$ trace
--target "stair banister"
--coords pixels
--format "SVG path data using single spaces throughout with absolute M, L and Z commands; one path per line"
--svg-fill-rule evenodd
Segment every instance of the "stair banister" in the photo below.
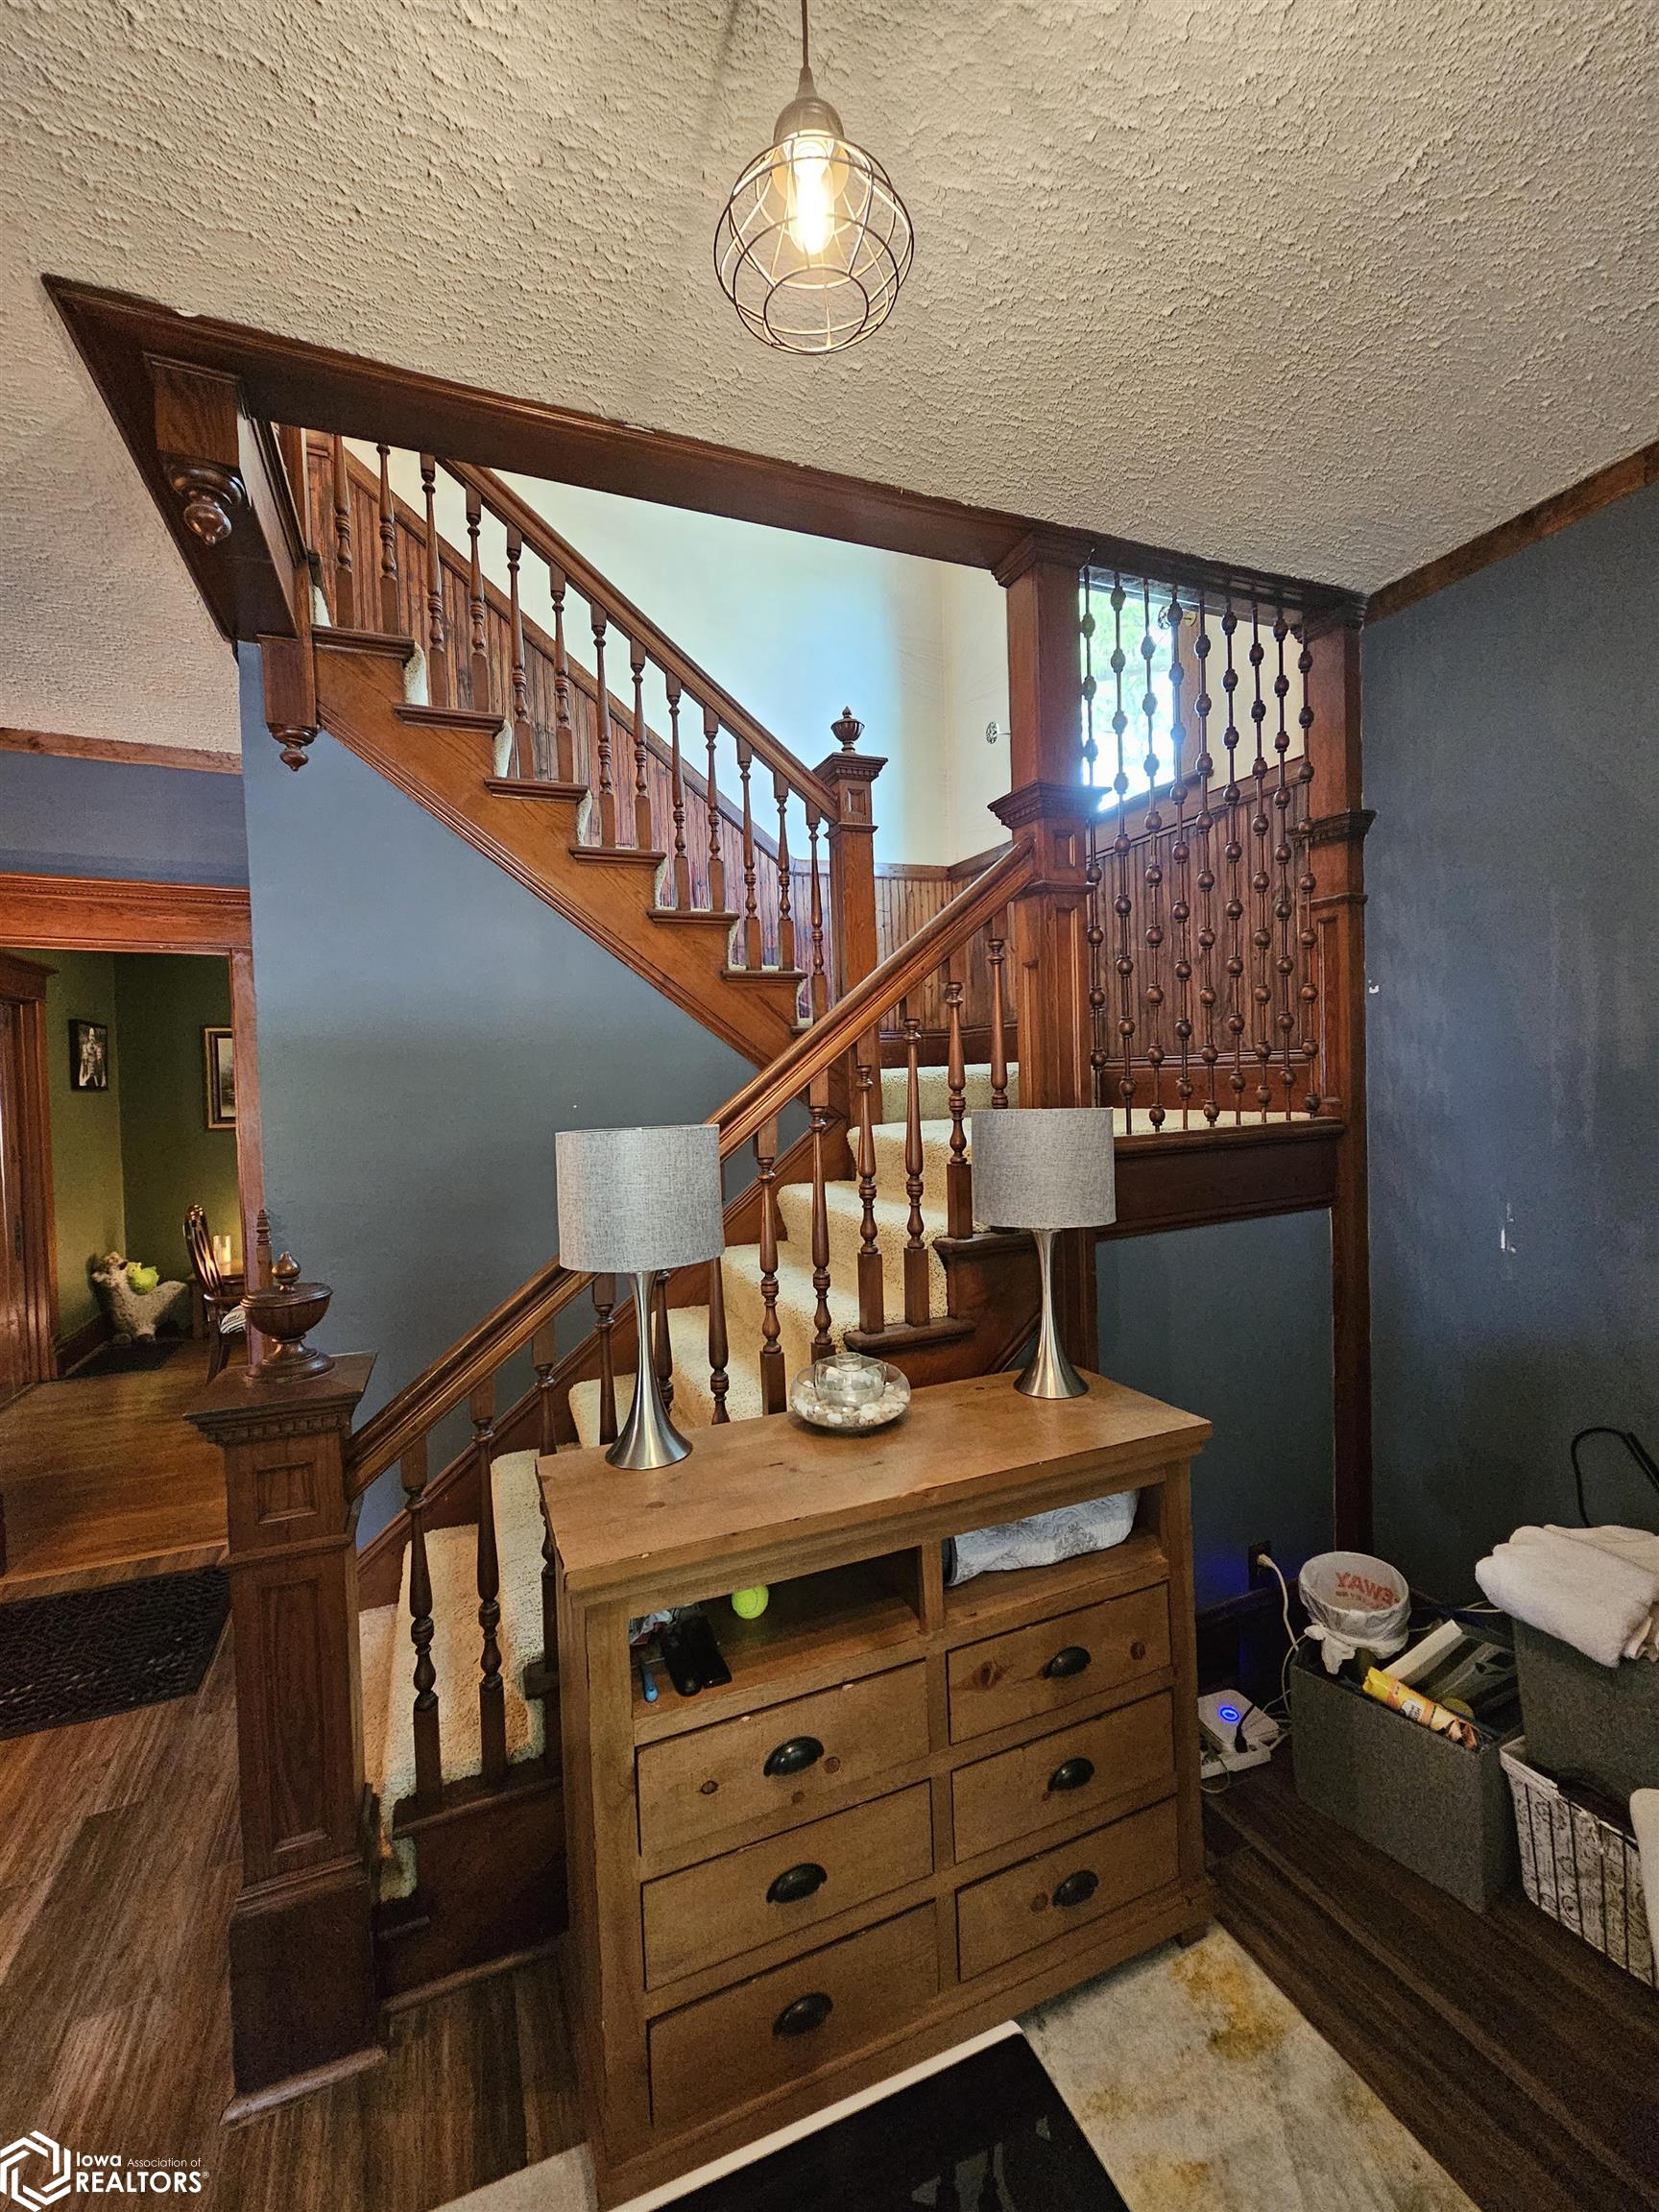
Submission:
M 810 770 L 726 689 L 493 472 L 464 462 L 445 461 L 446 471 L 466 488 L 477 491 L 486 508 L 505 526 L 517 530 L 524 543 L 560 571 L 589 604 L 603 609 L 608 620 L 633 639 L 645 643 L 650 659 L 706 707 L 713 709 L 725 730 L 789 783 L 797 796 L 833 822 L 840 811 L 819 772 Z

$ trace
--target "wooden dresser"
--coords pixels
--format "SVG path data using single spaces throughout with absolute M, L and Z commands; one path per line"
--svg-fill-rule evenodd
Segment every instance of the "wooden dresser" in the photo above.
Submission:
M 1198 1798 L 1189 1474 L 1209 1424 L 1095 1377 L 1082 1399 L 1034 1402 L 1001 1373 L 918 1391 L 903 1423 L 865 1438 L 828 1437 L 783 1416 L 699 1432 L 691 1457 L 660 1473 L 618 1472 L 596 1450 L 540 1462 L 557 1597 L 570 1899 L 572 2007 L 602 2204 L 613 2204 L 873 2082 L 1208 1918 Z M 1141 1491 L 1134 1531 L 1119 1547 L 1085 1558 L 943 1587 L 944 1537 L 1128 1488 Z M 627 1646 L 629 1617 L 704 1599 L 733 1681 L 683 1698 L 658 1669 L 659 1701 L 647 1703 Z M 760 1620 L 738 1622 L 724 1596 L 761 1581 L 773 1595 Z

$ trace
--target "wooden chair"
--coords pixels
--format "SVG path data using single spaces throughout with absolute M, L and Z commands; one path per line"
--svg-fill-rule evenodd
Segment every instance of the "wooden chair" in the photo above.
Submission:
M 195 1283 L 204 1310 L 210 1339 L 208 1378 L 210 1382 L 228 1362 L 231 1339 L 240 1336 L 246 1341 L 243 1277 L 224 1272 L 217 1261 L 204 1209 L 192 1204 L 185 1216 L 184 1237 Z

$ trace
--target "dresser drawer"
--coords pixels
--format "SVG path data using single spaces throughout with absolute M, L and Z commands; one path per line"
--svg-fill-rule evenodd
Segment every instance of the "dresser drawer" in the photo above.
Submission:
M 648 1854 L 672 1851 L 769 1815 L 814 1816 L 851 1785 L 925 1756 L 928 1745 L 925 1668 L 910 1665 L 645 1745 L 636 1755 L 641 1848 Z
M 1177 1815 L 1173 1798 L 960 1890 L 957 1895 L 959 1972 L 966 1982 L 1175 1880 L 1178 1870 Z
M 650 2027 L 649 2050 L 653 2118 L 659 2128 L 675 2128 L 714 2113 L 732 2112 L 753 2098 L 778 2090 L 899 2030 L 935 1998 L 939 1983 L 934 1910 L 929 1904 L 661 2018 Z
M 1161 1584 L 957 1648 L 949 1655 L 950 1738 L 958 1742 L 1061 1709 L 1167 1667 L 1170 1657 L 1166 1589 Z
M 1073 1816 L 1128 1792 L 1159 1786 L 1173 1789 L 1174 1764 L 1171 1694 L 1166 1692 L 1084 1721 L 1020 1747 L 957 1769 L 951 1778 L 955 1858 L 960 1862 Z
M 800 1931 L 930 1874 L 933 1866 L 931 1791 L 922 1783 L 644 1885 L 642 1894 L 646 1985 L 655 1987 Z

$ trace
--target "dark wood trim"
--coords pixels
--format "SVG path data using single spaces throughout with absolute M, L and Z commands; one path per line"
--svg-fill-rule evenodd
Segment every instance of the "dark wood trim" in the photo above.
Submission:
M 1378 622 L 1580 520 L 1602 508 L 1659 481 L 1659 439 L 1623 457 L 1449 552 L 1407 573 L 1368 596 L 1364 618 L 1367 624 Z
M 57 1344 L 60 1311 L 53 1200 L 53 1177 L 45 1006 L 46 988 L 52 968 L 9 953 L 0 955 L 0 996 L 15 1007 L 18 1016 L 20 1094 L 16 1102 L 22 1165 L 21 1203 L 23 1299 L 29 1377 L 34 1383 L 54 1379 L 58 1375 Z M 4 1563 L 3 1532 L 0 1528 L 0 1569 Z
M 113 1330 L 109 1315 L 101 1310 L 70 1336 L 59 1338 L 56 1348 L 56 1371 L 60 1377 L 66 1376 L 107 1343 L 112 1340 Z
M 0 941 L 47 950 L 223 953 L 252 950 L 251 906 L 246 887 L 0 873 Z
M 0 726 L 0 751 L 105 761 L 122 765 L 147 765 L 239 776 L 242 766 L 240 756 L 198 747 L 179 747 Z
M 1241 580 L 1229 566 L 1084 528 L 1058 531 L 1032 519 L 484 391 L 213 318 L 184 316 L 157 302 L 48 275 L 43 281 L 177 536 L 178 504 L 156 462 L 145 355 L 155 354 L 237 378 L 245 407 L 255 416 L 698 511 L 996 570 L 1036 531 L 1079 566 L 1089 557 L 1157 574 L 1222 586 Z M 1356 594 L 1319 583 L 1262 577 L 1255 581 L 1315 611 L 1358 605 Z

